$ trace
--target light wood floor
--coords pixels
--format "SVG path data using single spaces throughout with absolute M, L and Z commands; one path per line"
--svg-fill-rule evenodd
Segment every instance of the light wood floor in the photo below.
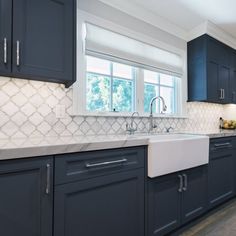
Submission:
M 236 236 L 236 200 L 232 200 L 231 202 L 218 211 L 209 216 L 205 219 L 185 232 L 180 235 L 183 236 Z

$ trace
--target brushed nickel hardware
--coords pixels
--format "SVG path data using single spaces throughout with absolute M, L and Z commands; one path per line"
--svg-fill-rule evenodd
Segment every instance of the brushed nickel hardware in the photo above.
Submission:
M 50 190 L 51 186 L 50 185 L 50 176 L 51 168 L 50 164 L 47 164 L 46 167 L 46 188 L 45 192 L 46 194 L 50 194 Z
M 18 39 L 16 42 L 16 65 L 19 66 L 20 66 L 20 42 Z
M 181 193 L 183 189 L 183 176 L 182 175 L 178 175 L 180 182 L 178 192 L 180 192 Z
M 97 167 L 105 166 L 113 164 L 122 164 L 128 161 L 126 160 L 128 159 L 124 158 L 123 159 L 111 161 L 96 163 L 86 163 L 86 168 L 90 168 Z
M 7 64 L 7 38 L 4 38 L 4 64 Z

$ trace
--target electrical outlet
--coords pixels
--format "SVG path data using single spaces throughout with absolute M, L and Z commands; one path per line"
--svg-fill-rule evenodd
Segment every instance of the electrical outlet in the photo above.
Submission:
M 59 118 L 57 119 L 61 118 L 65 118 L 65 105 L 56 105 L 56 118 Z

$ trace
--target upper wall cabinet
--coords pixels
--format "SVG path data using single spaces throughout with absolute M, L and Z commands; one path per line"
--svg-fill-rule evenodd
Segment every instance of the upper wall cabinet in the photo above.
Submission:
M 75 48 L 76 34 L 76 0 L 22 0 L 0 0 L 1 21 L 0 26 L 0 34 L 2 46 L 0 50 L 2 57 L 0 60 L 0 72 L 5 75 L 21 78 L 51 82 L 64 83 L 68 88 L 75 80 L 75 56 L 76 52 Z
M 232 90 L 230 87 L 232 72 L 231 70 L 232 66 L 232 55 L 233 49 L 227 46 L 213 38 L 207 35 L 203 35 L 193 40 L 188 43 L 188 101 L 201 101 L 217 103 L 225 104 L 228 103 L 232 103 Z
M 12 1 L 8 0 L 0 0 L 0 74 L 3 75 L 9 75 L 11 72 L 11 46 L 12 42 L 11 39 L 12 29 L 11 31 L 12 23 Z
M 234 50 L 231 55 L 231 67 L 230 84 L 230 97 L 231 103 L 232 103 L 236 104 L 236 51 Z

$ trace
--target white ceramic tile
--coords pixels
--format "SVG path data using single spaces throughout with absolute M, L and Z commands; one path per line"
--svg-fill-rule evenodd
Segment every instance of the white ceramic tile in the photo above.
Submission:
M 126 122 L 130 122 L 130 118 L 120 117 L 74 117 L 70 116 L 72 109 L 72 101 L 73 93 L 72 88 L 65 89 L 63 85 L 56 84 L 3 77 L 0 77 L 0 138 L 7 137 L 35 136 L 40 135 L 46 136 L 61 135 L 105 134 L 124 133 Z M 158 125 L 157 131 L 164 131 L 166 127 L 172 126 L 176 131 L 181 130 L 214 130 L 218 128 L 218 118 L 224 114 L 224 105 L 204 103 L 187 103 L 187 112 L 190 119 L 180 119 L 158 118 L 154 120 Z M 138 130 L 142 132 L 147 132 L 149 123 L 148 118 L 135 118 L 135 121 L 138 125 Z M 55 108 L 56 104 L 65 105 L 66 111 L 66 116 L 62 119 L 57 119 L 55 115 Z
M 30 116 L 36 111 L 36 108 L 30 103 L 28 103 L 24 105 L 21 109 L 21 110 L 25 115 L 29 117 Z
M 10 117 L 14 115 L 19 109 L 13 102 L 9 102 L 7 103 L 3 106 L 1 107 L 1 111 L 5 112 L 7 116 L 8 115 Z
M 2 91 L 0 91 L 0 107 L 1 107 L 8 102 L 10 98 L 7 94 Z
M 28 117 L 24 114 L 21 112 L 17 112 L 16 114 L 11 117 L 11 120 L 19 127 L 24 123 L 27 121 Z

